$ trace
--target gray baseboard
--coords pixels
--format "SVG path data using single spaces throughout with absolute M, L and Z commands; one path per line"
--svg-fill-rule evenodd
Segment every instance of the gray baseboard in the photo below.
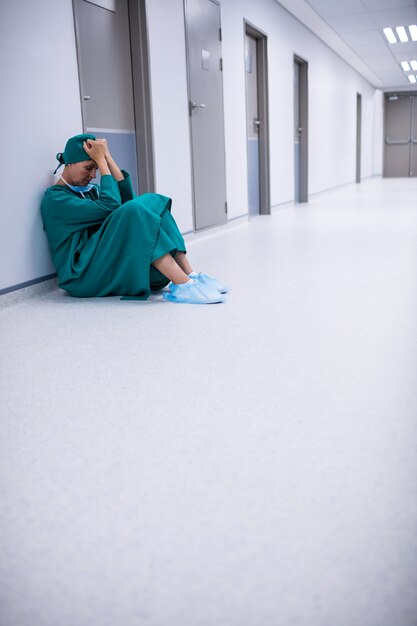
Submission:
M 240 226 L 249 223 L 249 217 L 247 213 L 230 219 L 226 223 L 210 227 L 196 231 L 187 231 L 186 233 L 182 233 L 186 242 L 187 246 L 195 242 L 206 238 L 215 236 L 220 233 Z
M 45 277 L 17 285 L 0 291 L 0 309 L 23 301 L 33 297 L 38 297 L 57 289 L 57 279 L 56 275 L 50 275 Z

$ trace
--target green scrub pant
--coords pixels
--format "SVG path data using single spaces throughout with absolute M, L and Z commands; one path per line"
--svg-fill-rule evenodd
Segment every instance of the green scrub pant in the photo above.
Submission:
M 169 210 L 165 209 L 161 216 L 161 224 L 151 260 L 152 263 L 169 252 L 174 258 L 177 252 L 186 252 L 185 243 L 176 223 Z M 160 272 L 154 266 L 150 266 L 150 287 L 152 291 L 157 291 L 165 287 L 170 281 Z

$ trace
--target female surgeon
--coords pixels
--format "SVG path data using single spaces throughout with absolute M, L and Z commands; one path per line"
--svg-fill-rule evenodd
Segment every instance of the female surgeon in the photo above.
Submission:
M 105 139 L 96 139 L 92 134 L 80 134 L 69 139 L 63 153 L 58 154 L 59 167 L 65 165 L 63 172 L 56 184 L 47 189 L 41 204 L 41 212 L 58 278 L 58 285 L 72 296 L 85 297 L 120 295 L 128 299 L 147 299 L 152 291 L 162 290 L 169 282 L 169 289 L 162 294 L 164 299 L 179 303 L 209 304 L 223 302 L 228 288 L 212 277 L 194 272 L 187 258 L 184 240 L 171 213 L 171 200 L 159 194 L 149 193 L 135 197 L 128 172 L 120 170 L 110 153 Z M 91 185 L 98 169 L 101 176 L 101 186 Z

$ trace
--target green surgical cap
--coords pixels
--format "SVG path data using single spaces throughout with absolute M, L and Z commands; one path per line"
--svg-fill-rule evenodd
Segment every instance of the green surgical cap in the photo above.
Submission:
M 85 134 L 81 134 L 70 138 L 67 142 L 63 153 L 59 153 L 55 156 L 59 162 L 59 164 L 55 171 L 56 172 L 59 167 L 64 164 L 66 165 L 87 160 L 91 160 L 91 157 L 87 154 L 83 148 L 83 143 L 88 139 L 96 140 L 96 136 L 87 133 Z

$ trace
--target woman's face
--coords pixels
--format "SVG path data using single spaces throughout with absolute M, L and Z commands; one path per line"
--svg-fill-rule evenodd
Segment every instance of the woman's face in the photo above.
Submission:
M 97 169 L 96 161 L 88 160 L 80 162 L 67 165 L 69 176 L 66 177 L 71 179 L 66 181 L 75 186 L 86 186 L 91 180 L 95 178 Z

